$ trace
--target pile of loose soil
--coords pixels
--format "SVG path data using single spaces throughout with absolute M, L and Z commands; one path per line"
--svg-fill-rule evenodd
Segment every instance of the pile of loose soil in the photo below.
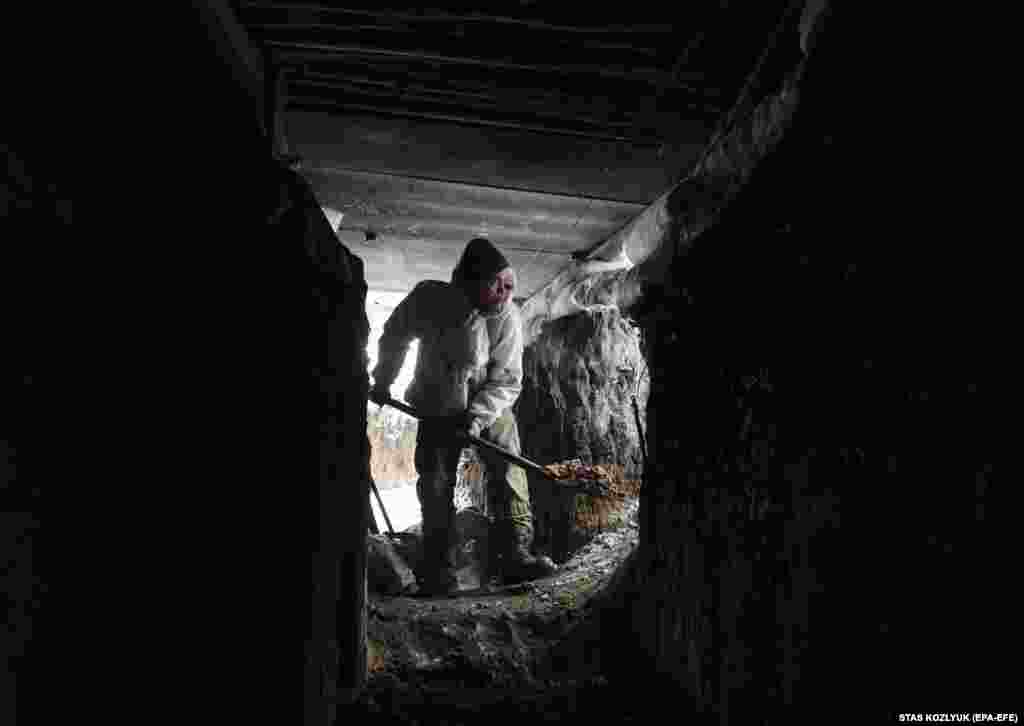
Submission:
M 368 627 L 369 683 L 361 703 L 368 713 L 382 714 L 430 703 L 475 704 L 478 710 L 496 699 L 496 692 L 507 706 L 510 698 L 517 701 L 517 710 L 568 694 L 601 683 L 601 663 L 585 654 L 573 652 L 589 639 L 581 636 L 594 621 L 592 600 L 603 591 L 618 568 L 638 544 L 637 503 L 632 503 L 624 527 L 599 534 L 559 567 L 554 576 L 498 593 L 431 599 L 370 593 Z

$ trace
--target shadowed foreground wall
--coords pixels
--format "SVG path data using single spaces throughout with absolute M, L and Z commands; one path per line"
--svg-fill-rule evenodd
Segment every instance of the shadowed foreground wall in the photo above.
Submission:
M 841 714 L 873 723 L 893 722 L 897 712 L 1012 710 L 1010 674 L 985 653 L 1018 633 L 1006 599 L 995 594 L 1003 533 L 991 500 L 995 425 L 987 400 L 993 382 L 988 357 L 969 342 L 988 339 L 976 272 L 983 261 L 960 255 L 956 263 L 926 245 L 921 209 L 889 202 L 896 183 L 919 183 L 922 171 L 904 166 L 906 177 L 890 176 L 865 161 L 865 135 L 903 116 L 881 102 L 869 108 L 853 95 L 863 71 L 849 62 L 859 37 L 838 12 L 826 24 L 798 85 L 800 103 L 784 136 L 717 220 L 674 258 L 668 285 L 650 290 L 635 313 L 649 342 L 652 388 L 648 408 L 650 463 L 641 503 L 641 544 L 604 619 L 602 647 L 624 646 L 632 655 L 609 660 L 616 682 L 636 685 L 636 663 L 650 664 L 641 682 L 685 711 L 692 706 L 717 723 L 788 723 Z M 873 159 L 894 159 L 904 136 L 872 135 Z M 687 198 L 673 199 L 680 240 L 686 220 Z
M 213 12 L 224 4 L 186 3 L 157 11 L 149 18 L 162 32 L 129 34 L 140 44 L 116 49 L 148 79 L 127 93 L 131 107 L 111 117 L 112 134 L 128 149 L 151 148 L 149 163 L 132 156 L 120 178 L 105 186 L 109 215 L 102 247 L 118 260 L 115 285 L 90 275 L 89 290 L 63 312 L 69 318 L 97 296 L 110 304 L 91 316 L 90 335 L 111 334 L 103 363 L 115 385 L 90 373 L 80 388 L 98 392 L 96 404 L 74 409 L 104 412 L 109 431 L 77 464 L 77 478 L 101 478 L 104 497 L 121 475 L 127 484 L 111 498 L 118 557 L 98 558 L 132 588 L 129 595 L 104 600 L 132 634 L 118 674 L 120 693 L 146 693 L 157 683 L 180 682 L 187 695 L 161 700 L 160 710 L 218 722 L 259 721 L 282 705 L 296 723 L 305 701 L 305 723 L 327 724 L 332 700 L 342 700 L 365 679 L 364 572 L 369 452 L 366 434 L 366 291 L 362 264 L 341 246 L 305 182 L 273 159 L 270 140 L 261 132 L 263 105 L 240 76 L 246 70 L 231 58 L 232 47 Z M 134 635 L 136 622 L 160 623 L 159 648 Z M 177 675 L 159 673 L 163 663 L 173 663 Z M 67 534 L 57 536 L 66 554 Z M 122 232 L 127 240 L 107 241 Z

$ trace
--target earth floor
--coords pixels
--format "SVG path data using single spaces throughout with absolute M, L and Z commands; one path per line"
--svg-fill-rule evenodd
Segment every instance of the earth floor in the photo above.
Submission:
M 601 639 L 600 599 L 624 561 L 635 551 L 638 540 L 637 507 L 632 507 L 625 527 L 601 533 L 565 561 L 552 577 L 500 593 L 438 598 L 394 596 L 370 593 L 368 605 L 368 684 L 358 705 L 362 717 L 423 723 L 470 721 L 490 709 L 543 713 L 574 712 L 584 691 L 589 705 L 607 701 L 605 708 L 616 708 L 617 720 L 630 720 L 620 699 L 607 692 L 600 651 L 593 646 Z M 437 709 L 448 710 L 442 718 Z

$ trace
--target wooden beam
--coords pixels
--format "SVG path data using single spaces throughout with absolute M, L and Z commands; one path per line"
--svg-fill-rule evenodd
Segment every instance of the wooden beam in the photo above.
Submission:
M 500 93 L 509 90 L 520 89 L 536 91 L 541 88 L 550 88 L 554 91 L 584 98 L 597 96 L 612 97 L 624 96 L 634 101 L 637 95 L 649 92 L 648 86 L 665 85 L 666 92 L 716 109 L 724 107 L 722 91 L 707 85 L 708 79 L 702 74 L 695 74 L 685 82 L 678 77 L 672 81 L 669 72 L 662 72 L 655 80 L 630 76 L 614 79 L 582 75 L 573 75 L 571 84 L 544 82 L 534 74 L 526 74 L 516 69 L 494 68 L 482 76 L 474 66 L 447 66 L 441 71 L 437 64 L 412 65 L 404 59 L 379 57 L 340 55 L 318 55 L 311 53 L 289 52 L 282 58 L 310 77 L 321 76 L 340 78 L 384 80 L 400 84 L 415 81 L 459 89 L 474 89 Z M 728 102 L 733 100 L 730 90 Z
M 581 247 L 595 231 L 600 232 L 608 229 L 609 224 L 591 219 L 581 225 L 574 225 L 572 219 L 540 222 L 523 220 L 495 221 L 487 217 L 463 213 L 455 207 L 449 207 L 445 216 L 381 214 L 346 214 L 343 228 L 369 231 L 381 239 L 399 238 L 428 243 L 432 240 L 468 240 L 480 233 L 482 225 L 486 225 L 487 235 L 494 241 L 501 240 L 503 250 L 513 247 L 521 251 L 536 254 L 555 254 L 566 257 Z
M 287 106 L 288 83 L 287 78 L 287 70 L 277 64 L 271 53 L 265 53 L 265 77 L 266 81 L 265 104 L 265 123 L 270 135 L 272 155 L 278 159 L 286 159 L 291 153 L 285 132 L 283 120 L 284 111 Z
M 303 56 L 315 59 L 322 59 L 324 55 L 359 56 L 374 58 L 394 58 L 410 61 L 421 61 L 445 65 L 460 65 L 568 75 L 581 74 L 608 78 L 621 79 L 657 84 L 663 80 L 664 73 L 656 68 L 624 68 L 616 70 L 606 65 L 589 65 L 583 64 L 549 65 L 516 63 L 502 60 L 466 57 L 425 52 L 369 47 L 352 44 L 329 44 L 302 42 L 286 42 L 267 39 L 267 45 L 279 49 L 290 57 L 298 58 Z
M 658 128 L 657 117 L 678 119 L 681 112 L 703 119 L 718 120 L 724 109 L 712 94 L 693 94 L 661 85 L 652 95 L 631 93 L 625 88 L 607 89 L 602 93 L 588 93 L 586 87 L 568 88 L 527 86 L 522 83 L 472 81 L 447 77 L 442 80 L 433 75 L 408 73 L 381 74 L 381 69 L 359 71 L 322 72 L 304 67 L 294 75 L 294 83 L 312 88 L 397 99 L 456 104 L 501 112 L 529 110 L 533 113 L 582 120 L 589 114 L 601 115 L 589 120 L 596 124 L 629 128 L 640 126 L 637 119 L 649 119 L 651 128 Z
M 383 115 L 392 117 L 456 123 L 460 124 L 527 131 L 548 135 L 557 135 L 652 146 L 659 146 L 662 142 L 661 136 L 625 136 L 613 133 L 592 132 L 534 124 L 482 118 L 462 114 L 419 111 L 406 108 L 394 108 L 373 104 L 347 102 L 343 99 L 332 101 L 320 98 L 299 98 L 296 93 L 291 99 L 290 108 L 296 110 L 315 110 L 331 112 L 349 111 Z
M 263 61 L 258 52 L 253 47 L 245 30 L 224 0 L 208 0 L 204 2 L 193 0 L 193 5 L 197 12 L 211 42 L 216 47 L 218 56 L 222 59 L 228 68 L 232 78 L 248 99 L 252 107 L 254 121 L 258 123 L 263 133 L 267 134 L 268 130 L 265 122 L 264 77 Z
M 735 101 L 727 114 L 723 116 L 705 151 L 704 155 L 695 168 L 699 167 L 706 159 L 708 154 L 719 147 L 719 141 L 731 132 L 739 117 L 748 112 L 751 99 L 751 92 L 755 84 L 759 79 L 766 60 L 770 56 L 785 28 L 805 4 L 805 0 L 790 0 L 780 16 L 771 34 L 754 67 L 747 77 Z
M 518 25 L 533 29 L 576 34 L 672 34 L 677 28 L 671 24 L 647 24 L 590 26 L 557 24 L 539 20 L 484 14 L 461 14 L 432 11 L 428 13 L 415 14 L 390 11 L 349 8 L 311 3 L 303 4 L 264 2 L 242 2 L 244 8 L 282 10 L 291 12 L 303 11 L 327 14 L 339 14 L 417 22 L 460 23 L 485 23 L 503 25 Z
M 307 36 L 311 33 L 329 33 L 333 39 L 342 39 L 346 34 L 364 41 L 369 33 L 391 34 L 392 41 L 398 35 L 414 35 L 420 32 L 428 32 L 409 27 L 401 27 L 393 25 L 347 25 L 319 22 L 250 22 L 247 26 L 263 35 L 292 33 L 302 36 Z M 578 49 L 587 51 L 636 54 L 642 56 L 656 57 L 662 52 L 657 48 L 641 46 L 629 42 L 615 43 L 576 38 L 561 39 L 563 44 L 571 44 Z M 444 43 L 458 42 L 466 36 L 458 27 L 441 30 L 430 30 L 431 38 Z M 558 36 L 548 36 L 549 40 Z M 538 43 L 546 39 L 538 38 Z
M 430 94 L 482 99 L 497 103 L 523 100 L 550 104 L 554 102 L 567 106 L 588 107 L 598 105 L 614 107 L 616 96 L 629 93 L 625 87 L 609 88 L 605 83 L 603 95 L 589 92 L 586 86 L 567 88 L 539 87 L 535 85 L 516 84 L 491 77 L 487 79 L 446 76 L 442 79 L 437 74 L 395 69 L 392 73 L 380 66 L 360 69 L 343 69 L 327 72 L 315 70 L 308 63 L 297 67 L 295 77 L 301 80 L 331 82 L 418 91 Z M 706 90 L 695 92 L 680 86 L 670 87 L 666 84 L 658 88 L 662 95 L 671 95 L 685 106 L 712 114 L 722 110 L 717 93 Z M 633 97 L 630 106 L 639 108 L 656 106 L 655 98 Z
M 484 185 L 344 168 L 325 160 L 320 164 L 305 164 L 301 171 L 310 182 L 319 199 L 344 212 L 351 202 L 386 205 L 399 201 L 403 204 L 425 204 L 448 208 L 472 209 L 488 216 L 514 211 L 522 219 L 538 218 L 575 220 L 586 218 L 622 224 L 646 207 L 639 203 Z
M 292 88 L 296 93 L 302 88 L 311 88 L 342 92 L 347 94 L 341 98 L 350 98 L 355 94 L 398 101 L 407 104 L 422 102 L 454 107 L 459 109 L 490 112 L 495 114 L 524 113 L 534 117 L 570 122 L 594 127 L 601 130 L 612 128 L 621 129 L 632 129 L 639 125 L 636 119 L 626 118 L 620 120 L 575 114 L 577 109 L 522 99 L 514 107 L 504 106 L 511 99 L 505 98 L 454 98 L 450 96 L 438 95 L 406 88 L 384 88 L 324 80 L 299 79 L 293 83 Z

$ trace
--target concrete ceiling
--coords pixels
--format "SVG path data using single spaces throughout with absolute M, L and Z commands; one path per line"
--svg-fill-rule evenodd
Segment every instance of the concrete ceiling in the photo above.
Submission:
M 569 262 L 572 254 L 593 247 L 620 228 L 690 168 L 741 89 L 789 2 L 779 0 L 751 3 L 711 0 L 644 8 L 643 15 L 623 15 L 623 5 L 590 4 L 584 14 L 573 4 L 522 2 L 483 12 L 474 4 L 449 2 L 431 6 L 385 2 L 308 3 L 241 0 L 230 4 L 253 46 L 263 51 L 280 145 L 300 160 L 297 167 L 311 183 L 342 241 L 364 260 L 370 290 L 404 293 L 423 278 L 447 280 L 466 242 L 475 235 L 494 240 L 518 270 L 521 297 L 535 291 Z

